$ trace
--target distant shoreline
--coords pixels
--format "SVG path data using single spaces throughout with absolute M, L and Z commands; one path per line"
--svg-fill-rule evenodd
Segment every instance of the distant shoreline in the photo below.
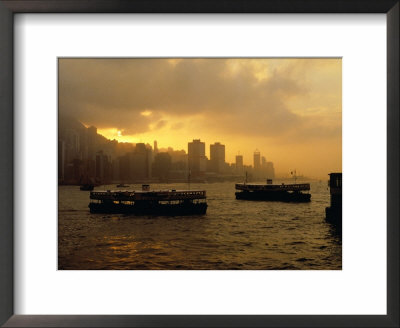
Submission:
M 162 181 L 156 180 L 148 180 L 130 181 L 126 181 L 122 184 L 130 185 L 153 184 L 167 184 L 184 183 L 188 183 L 188 181 L 179 179 L 173 180 Z M 242 183 L 245 179 L 230 178 L 225 179 L 215 179 L 209 180 L 211 179 L 198 180 L 194 179 L 190 181 L 190 183 L 197 184 L 224 183 L 228 182 L 235 183 Z M 296 182 L 305 182 L 303 181 L 312 182 L 327 182 L 329 179 L 304 178 L 297 178 Z M 284 182 L 295 183 L 295 181 L 293 178 L 277 178 L 272 180 L 275 182 Z M 95 186 L 108 185 L 115 185 L 123 183 L 119 181 L 113 181 L 109 182 L 100 184 L 95 184 Z M 58 183 L 58 186 L 79 186 L 82 184 L 76 183 Z M 253 180 L 247 182 L 251 183 L 262 183 L 266 180 Z

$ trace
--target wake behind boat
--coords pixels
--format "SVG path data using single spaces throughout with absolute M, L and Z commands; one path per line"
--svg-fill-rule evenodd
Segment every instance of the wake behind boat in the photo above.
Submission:
M 235 193 L 236 199 L 247 200 L 271 201 L 294 202 L 308 202 L 311 200 L 311 196 L 308 192 L 310 189 L 310 183 L 296 184 L 272 184 L 272 180 L 268 179 L 266 184 L 257 184 L 239 183 L 235 185 L 235 189 L 240 191 Z M 307 193 L 303 193 L 303 191 L 307 191 Z

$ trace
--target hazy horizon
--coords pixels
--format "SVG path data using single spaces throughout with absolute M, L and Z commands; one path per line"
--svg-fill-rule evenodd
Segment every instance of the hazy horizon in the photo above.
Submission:
M 153 145 L 153 141 L 157 140 L 159 148 L 172 148 L 187 151 L 187 143 L 196 138 L 206 143 L 206 154 L 209 158 L 209 145 L 219 141 L 226 146 L 226 162 L 233 163 L 238 152 L 244 157 L 244 164 L 253 165 L 253 153 L 257 148 L 267 160 L 273 162 L 277 175 L 286 175 L 295 168 L 298 174 L 319 178 L 327 178 L 328 172 L 342 172 L 342 78 L 341 59 L 292 59 L 286 58 L 260 59 L 82 59 L 59 59 L 59 111 L 78 120 L 87 126 L 96 126 L 99 134 L 111 140 L 135 143 L 141 142 Z

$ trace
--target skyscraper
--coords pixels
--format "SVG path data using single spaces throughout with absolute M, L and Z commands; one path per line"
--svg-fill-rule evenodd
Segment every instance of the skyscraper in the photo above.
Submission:
M 217 142 L 212 145 L 210 145 L 210 165 L 212 172 L 221 173 L 222 173 L 224 168 L 225 162 L 225 146 L 218 142 Z
M 275 178 L 275 172 L 273 162 L 266 162 L 266 174 L 268 179 L 272 179 Z
M 257 149 L 254 153 L 253 158 L 253 163 L 254 169 L 255 171 L 259 171 L 260 170 L 261 162 L 260 153 Z
M 87 135 L 88 153 L 88 158 L 91 159 L 95 159 L 96 151 L 97 128 L 93 126 L 90 126 L 87 130 Z
M 188 143 L 188 161 L 189 169 L 191 173 L 192 176 L 198 176 L 204 174 L 206 167 L 205 144 L 205 143 L 200 141 L 200 139 L 194 139 L 193 141 Z
M 156 140 L 154 140 L 154 148 L 153 146 L 154 150 L 154 154 L 157 154 L 158 152 L 158 145 Z
M 261 165 L 263 168 L 264 170 L 264 166 L 265 167 L 267 162 L 265 156 L 262 156 L 261 159 Z
M 100 151 L 96 153 L 95 169 L 96 171 L 96 180 L 100 183 L 104 183 L 109 182 L 112 174 L 111 167 L 109 159 L 109 157 L 101 151 Z
M 160 152 L 155 155 L 154 161 L 152 167 L 152 173 L 153 177 L 156 177 L 162 180 L 168 179 L 170 172 L 172 164 L 171 156 L 170 156 L 168 152 Z
M 137 143 L 133 152 L 129 154 L 130 178 L 133 181 L 138 181 L 147 179 L 151 177 L 151 166 L 152 158 L 151 149 L 146 147 L 145 143 Z

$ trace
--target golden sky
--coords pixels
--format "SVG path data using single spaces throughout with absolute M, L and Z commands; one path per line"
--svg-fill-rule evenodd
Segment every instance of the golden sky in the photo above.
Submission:
M 295 168 L 299 174 L 326 179 L 328 172 L 342 171 L 342 59 L 253 58 L 155 59 L 59 59 L 59 113 L 69 115 L 86 124 L 98 127 L 98 132 L 108 138 L 124 142 L 143 142 L 151 144 L 157 139 L 159 148 L 187 149 L 187 143 L 193 139 L 200 139 L 206 142 L 206 155 L 209 156 L 209 144 L 219 142 L 226 145 L 226 162 L 234 162 L 238 153 L 244 155 L 244 164 L 252 164 L 253 152 L 257 149 L 270 161 L 274 162 L 276 173 L 286 175 Z

